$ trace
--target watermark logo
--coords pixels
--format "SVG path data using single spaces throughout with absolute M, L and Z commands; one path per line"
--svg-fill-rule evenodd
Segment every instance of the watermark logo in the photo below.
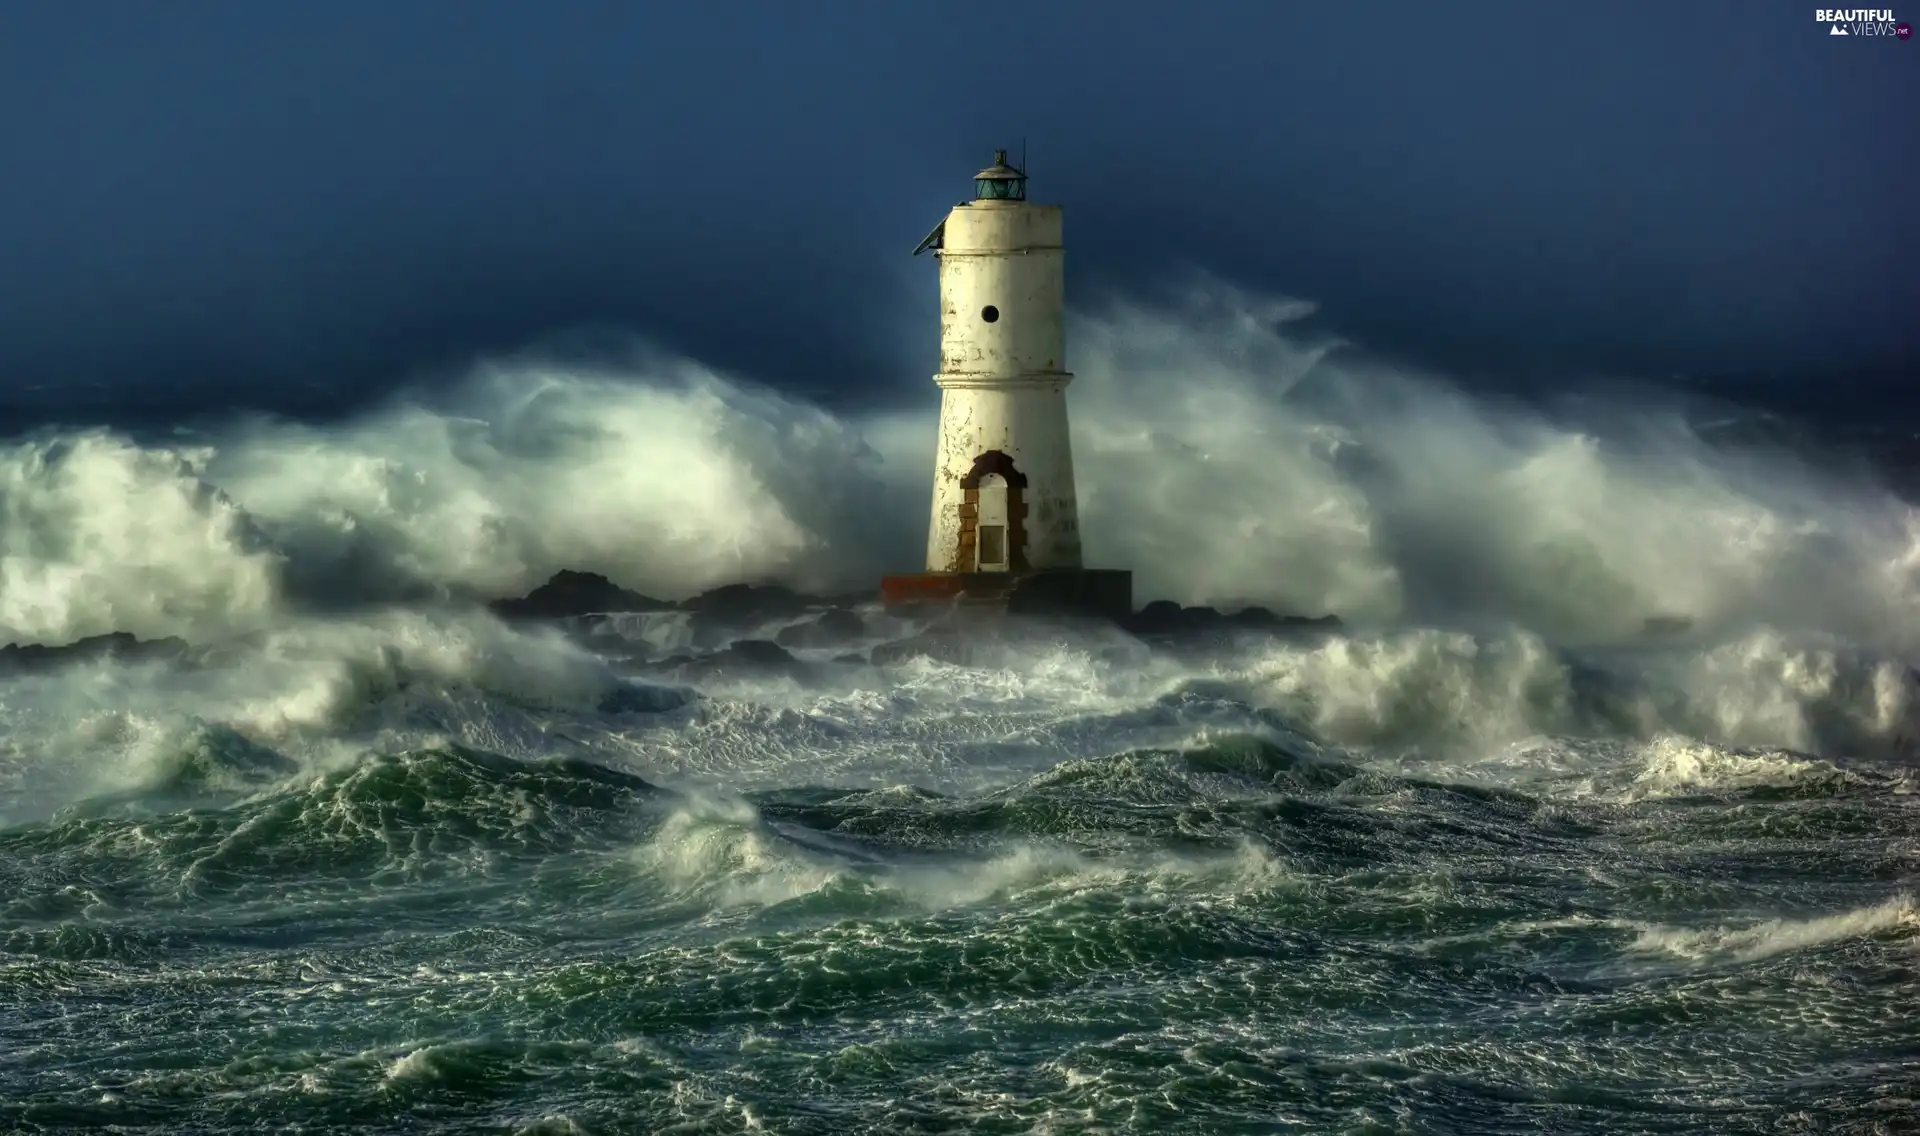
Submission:
M 1893 9 L 1816 9 L 1816 22 L 1830 25 L 1828 36 L 1889 36 L 1904 40 L 1909 39 L 1913 31 L 1908 23 L 1896 22 Z

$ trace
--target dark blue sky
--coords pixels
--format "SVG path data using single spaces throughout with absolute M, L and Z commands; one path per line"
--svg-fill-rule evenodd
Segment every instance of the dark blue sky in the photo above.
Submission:
M 1377 350 L 1472 375 L 1538 382 L 1594 374 L 1900 371 L 1920 361 L 1920 42 L 1828 37 L 1810 5 L 1759 0 L 1671 3 L 1209 3 L 635 2 L 420 0 L 312 4 L 21 0 L 0 13 L 0 410 L 119 417 L 234 402 L 327 413 L 419 374 L 578 327 L 640 332 L 720 366 L 833 400 L 931 397 L 934 266 L 906 255 L 996 147 L 1029 139 L 1035 196 L 1066 204 L 1073 297 L 1152 287 L 1194 264 L 1249 286 L 1322 301 L 1326 326 Z

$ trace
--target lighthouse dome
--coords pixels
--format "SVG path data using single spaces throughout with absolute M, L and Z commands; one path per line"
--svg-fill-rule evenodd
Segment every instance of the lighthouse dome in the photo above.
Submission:
M 996 150 L 992 165 L 975 174 L 975 191 L 977 200 L 1026 200 L 1026 176 L 1023 171 L 1009 165 L 1006 150 Z

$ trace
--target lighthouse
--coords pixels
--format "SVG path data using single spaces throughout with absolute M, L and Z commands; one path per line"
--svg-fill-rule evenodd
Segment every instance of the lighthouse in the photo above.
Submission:
M 1065 363 L 1062 207 L 1028 201 L 1026 173 L 1009 164 L 1005 150 L 974 176 L 974 198 L 956 205 L 913 252 L 933 252 L 938 264 L 941 321 L 939 372 L 933 377 L 941 396 L 924 574 L 885 578 L 882 595 L 889 603 L 951 597 L 1003 603 L 1014 610 L 1126 615 L 1131 605 L 1131 573 L 1084 568 L 1066 397 L 1072 377 Z

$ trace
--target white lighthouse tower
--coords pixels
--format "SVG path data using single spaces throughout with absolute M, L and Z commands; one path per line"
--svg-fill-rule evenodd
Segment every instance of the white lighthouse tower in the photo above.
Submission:
M 889 601 L 959 595 L 1028 599 L 1018 607 L 1083 609 L 1124 615 L 1131 605 L 1131 573 L 1084 570 L 1065 393 L 1072 378 L 1065 361 L 1062 209 L 1027 201 L 1025 172 L 1008 164 L 1006 151 L 996 151 L 992 165 L 974 175 L 975 199 L 955 206 L 914 251 L 934 250 L 938 260 L 941 309 L 941 365 L 934 378 L 942 396 L 924 576 L 888 578 L 882 590 Z

